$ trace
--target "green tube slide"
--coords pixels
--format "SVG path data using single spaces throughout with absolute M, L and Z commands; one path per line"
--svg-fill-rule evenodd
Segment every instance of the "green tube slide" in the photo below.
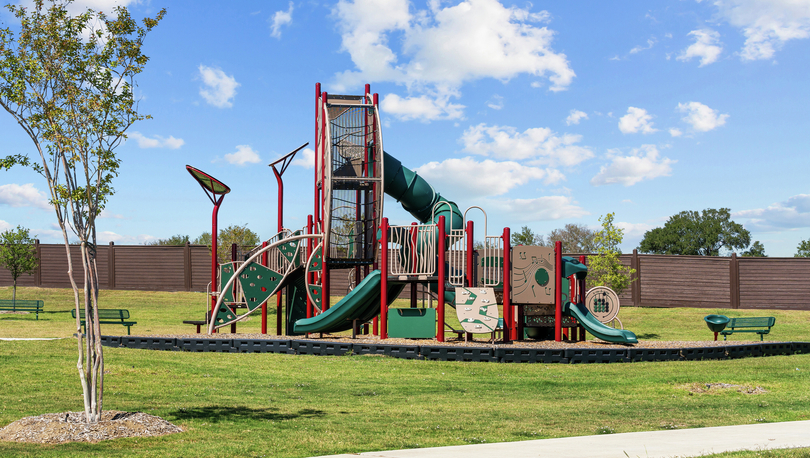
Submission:
M 584 304 L 578 304 L 566 302 L 563 307 L 562 314 L 574 317 L 589 333 L 602 340 L 615 343 L 620 343 L 633 344 L 638 343 L 637 337 L 633 332 L 626 330 L 615 329 L 605 325 L 596 319 L 588 310 Z
M 384 152 L 384 175 L 383 180 L 384 192 L 393 197 L 412 215 L 421 223 L 438 222 L 439 216 L 445 216 L 445 227 L 447 231 L 463 228 L 463 215 L 456 204 L 447 200 L 434 190 L 432 186 L 415 172 L 403 166 L 400 161 Z M 293 327 L 295 334 L 317 332 L 338 332 L 351 329 L 352 320 L 368 321 L 379 313 L 380 297 L 380 270 L 374 270 L 346 296 L 339 302 L 331 307 L 325 312 L 314 317 L 297 320 Z M 387 294 L 389 305 L 401 293 L 405 285 L 397 282 L 389 282 Z M 454 293 L 448 292 L 444 295 L 446 301 L 453 304 L 455 297 Z M 444 203 L 436 208 L 434 217 L 433 208 L 439 201 Z M 417 249 L 424 242 L 417 240 Z

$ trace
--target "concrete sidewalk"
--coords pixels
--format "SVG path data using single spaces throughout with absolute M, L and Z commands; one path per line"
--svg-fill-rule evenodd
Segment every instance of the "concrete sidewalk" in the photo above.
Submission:
M 355 454 L 332 455 L 319 458 L 355 458 L 359 456 L 373 458 L 528 458 L 551 457 L 602 458 L 667 458 L 700 456 L 731 451 L 748 450 L 761 450 L 803 447 L 810 447 L 810 420 L 804 421 L 658 431 L 613 434 L 527 441 L 374 452 Z

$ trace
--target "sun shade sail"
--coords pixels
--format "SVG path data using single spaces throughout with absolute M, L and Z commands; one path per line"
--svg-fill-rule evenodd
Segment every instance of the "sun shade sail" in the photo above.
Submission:
M 230 188 L 215 178 L 187 164 L 186 168 L 191 175 L 197 180 L 202 187 L 216 195 L 222 194 L 223 195 L 230 192 Z

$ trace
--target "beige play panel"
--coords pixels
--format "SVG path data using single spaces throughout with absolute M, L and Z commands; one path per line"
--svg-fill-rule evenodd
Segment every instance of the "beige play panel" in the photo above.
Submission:
M 493 288 L 467 288 L 461 287 L 456 289 L 456 309 L 458 319 L 463 329 L 469 333 L 490 333 L 494 331 L 497 326 L 499 316 L 497 303 L 495 293 Z

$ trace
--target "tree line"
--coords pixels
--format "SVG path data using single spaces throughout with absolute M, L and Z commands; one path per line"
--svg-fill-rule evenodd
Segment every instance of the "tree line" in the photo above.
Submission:
M 650 230 L 645 233 L 637 249 L 640 253 L 655 254 L 713 256 L 729 256 L 733 253 L 738 253 L 744 257 L 767 257 L 764 245 L 759 241 L 751 241 L 751 234 L 743 225 L 733 221 L 728 207 L 699 211 L 683 211 L 668 218 L 664 225 Z M 564 251 L 570 253 L 597 253 L 601 247 L 597 237 L 598 231 L 581 224 L 567 224 L 562 228 L 552 230 L 546 237 L 536 233 L 527 226 L 523 226 L 520 231 L 513 233 L 511 239 L 512 245 L 529 245 L 550 246 L 555 241 L 562 241 Z M 799 242 L 794 257 L 810 257 L 810 239 Z

